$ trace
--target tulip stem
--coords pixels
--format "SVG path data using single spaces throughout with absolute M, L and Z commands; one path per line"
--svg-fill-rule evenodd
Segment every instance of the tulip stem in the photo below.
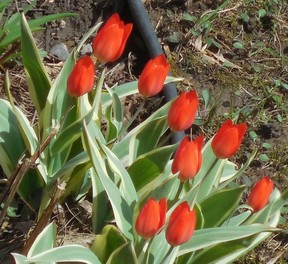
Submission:
M 173 252 L 174 248 L 175 247 L 171 246 L 170 247 L 163 260 L 161 263 L 162 264 L 166 263 L 168 259 L 172 252 Z
M 145 240 L 140 241 L 141 242 L 137 245 L 142 247 L 140 248 L 141 252 L 139 256 L 138 257 L 138 263 L 144 263 L 144 258 L 147 257 L 146 254 L 145 254 L 148 248 L 150 241 L 150 239 Z M 144 241 L 144 243 L 142 242 Z
M 184 186 L 184 182 L 180 181 L 180 183 L 176 194 L 174 200 L 176 204 L 176 201 L 180 199 L 180 196 Z

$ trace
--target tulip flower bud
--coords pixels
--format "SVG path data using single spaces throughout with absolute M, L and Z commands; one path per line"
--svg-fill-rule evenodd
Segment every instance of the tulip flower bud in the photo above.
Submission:
M 248 203 L 252 208 L 254 212 L 256 212 L 260 210 L 266 206 L 268 204 L 269 198 L 273 190 L 274 185 L 272 181 L 268 176 L 262 178 L 254 185 L 248 198 Z
M 133 26 L 134 25 L 130 23 L 126 24 L 122 21 L 117 13 L 111 16 L 97 34 L 92 42 L 93 53 L 100 61 L 105 62 L 113 62 L 117 60 L 122 54 L 129 36 L 131 33 Z
M 191 90 L 193 91 L 185 92 L 181 93 L 175 100 L 172 104 L 169 110 L 168 115 L 168 124 L 171 130 L 174 131 L 183 131 L 191 127 L 194 121 L 198 105 L 198 100 L 197 95 L 195 90 Z
M 94 84 L 94 77 L 95 69 L 94 64 L 90 56 L 86 56 L 84 57 L 79 59 L 75 65 L 67 80 L 67 90 L 70 96 L 77 97 L 81 96 L 86 93 L 90 92 L 93 88 Z
M 138 216 L 136 221 L 135 228 L 138 234 L 144 238 L 146 239 L 151 238 L 162 228 L 165 222 L 166 216 L 167 206 L 167 202 L 165 198 L 163 198 L 159 201 L 155 201 L 155 199 L 154 198 L 150 198 L 141 210 Z
M 148 61 L 143 70 L 139 78 L 138 85 L 138 89 L 141 94 L 146 97 L 150 97 L 155 95 L 159 93 L 163 88 L 165 80 L 168 74 L 170 67 L 170 65 L 168 64 L 164 54 L 162 54 Z
M 189 205 L 186 201 L 177 206 L 175 210 L 172 213 L 169 220 L 168 225 L 166 229 L 166 239 L 170 245 L 175 246 L 177 246 L 187 242 L 190 239 L 194 232 L 196 225 L 196 211 L 194 208 L 191 212 Z
M 187 138 L 189 137 L 184 137 L 181 142 L 175 154 L 174 159 L 172 163 L 172 173 L 174 174 L 178 172 L 179 172 L 179 179 L 182 181 L 193 178 L 198 172 L 200 170 L 202 163 L 202 153 L 201 153 L 204 137 L 205 136 L 201 135 L 194 140 L 195 141 L 191 141 Z
M 241 123 L 243 124 L 237 125 L 233 124 L 231 119 L 230 119 L 223 123 L 223 124 L 218 131 L 214 137 L 211 144 L 213 151 L 217 158 L 218 158 L 224 159 L 234 155 L 239 148 L 245 133 L 247 129 L 247 127 L 246 123 Z

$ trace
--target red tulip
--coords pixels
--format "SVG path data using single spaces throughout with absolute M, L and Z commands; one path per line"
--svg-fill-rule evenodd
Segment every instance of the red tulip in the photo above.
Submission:
M 236 152 L 239 148 L 245 133 L 247 129 L 247 127 L 246 123 L 243 123 L 239 125 L 233 124 L 231 119 L 229 119 L 222 125 L 216 134 L 212 141 L 211 148 L 212 146 L 213 151 L 217 158 L 221 158 L 222 159 L 227 158 L 231 156 L 236 153 Z
M 153 237 L 163 226 L 165 222 L 166 216 L 167 206 L 167 202 L 165 198 L 162 198 L 159 202 L 154 199 L 155 198 L 150 198 L 141 210 L 136 221 L 135 227 L 138 234 L 144 238 L 147 239 Z
M 266 206 L 268 204 L 269 198 L 273 190 L 274 185 L 272 181 L 268 176 L 262 178 L 254 185 L 248 198 L 248 203 L 252 208 L 254 212 L 256 212 L 260 210 Z
M 203 143 L 204 137 L 205 136 L 201 135 L 194 140 L 195 141 L 191 141 L 187 138 L 189 137 L 184 137 L 179 146 L 175 154 L 174 159 L 172 163 L 172 173 L 174 174 L 178 172 L 179 170 L 179 179 L 182 181 L 193 178 L 198 172 L 200 170 L 202 162 L 202 155 L 201 151 Z
M 195 90 L 193 90 L 188 92 L 184 92 L 175 99 L 170 108 L 168 114 L 168 124 L 171 130 L 174 131 L 182 131 L 187 129 L 190 128 L 194 121 L 198 105 L 198 100 L 197 95 Z
M 138 85 L 138 89 L 141 94 L 147 97 L 149 97 L 153 96 L 157 94 L 163 89 L 164 83 L 169 71 L 170 67 L 170 65 L 168 64 L 164 54 L 162 54 L 148 61 L 143 70 L 139 78 Z
M 194 208 L 191 212 L 189 205 L 186 201 L 177 206 L 175 210 L 172 213 L 169 220 L 168 225 L 166 229 L 166 238 L 169 244 L 173 246 L 177 246 L 187 242 L 190 239 L 194 232 L 196 224 L 196 212 Z
M 117 60 L 121 56 L 123 52 L 128 38 L 134 25 L 130 23 L 126 24 L 122 21 L 117 13 L 113 14 L 105 24 L 100 30 L 97 34 L 92 43 L 93 51 L 94 55 L 102 62 L 112 62 Z
M 82 96 L 82 95 L 91 91 L 94 85 L 94 75 L 95 69 L 94 64 L 90 56 L 86 56 L 84 57 L 79 59 L 75 65 L 67 80 L 67 90 L 70 95 L 76 97 Z

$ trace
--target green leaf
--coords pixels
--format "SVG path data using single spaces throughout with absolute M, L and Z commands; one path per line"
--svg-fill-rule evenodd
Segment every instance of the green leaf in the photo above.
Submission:
M 185 12 L 183 15 L 183 19 L 189 21 L 195 22 L 197 19 L 196 17 L 190 14 Z
M 29 152 L 31 156 L 35 153 L 39 146 L 38 140 L 34 130 L 31 126 L 29 121 L 27 118 L 20 109 L 13 104 L 13 99 L 10 90 L 10 82 L 8 72 L 8 70 L 5 75 L 5 88 L 11 107 L 16 118 L 18 123 L 19 129 L 20 132 L 24 141 L 25 145 Z
M 221 243 L 212 247 L 205 248 L 194 255 L 195 257 L 191 263 L 210 263 L 209 260 L 213 260 L 213 263 L 219 263 L 217 264 L 227 263 L 231 263 L 235 260 L 239 259 L 239 257 L 243 256 L 252 250 L 269 236 L 270 236 L 271 232 L 263 232 L 258 235 L 254 235 L 243 239 Z M 279 209 L 278 211 L 274 213 L 269 216 L 269 224 L 271 227 L 275 227 L 278 225 L 281 213 Z M 231 222 L 236 222 L 231 219 L 228 224 Z M 247 218 L 247 214 L 245 214 L 245 218 Z
M 145 154 L 140 156 L 128 169 L 130 175 L 136 190 L 139 190 L 157 177 L 162 174 L 166 166 L 168 161 L 169 161 L 176 146 L 174 145 L 155 149 Z
M 28 258 L 30 258 L 36 255 L 40 254 L 45 251 L 53 248 L 55 244 L 56 232 L 56 227 L 54 223 L 53 222 L 51 223 L 43 229 L 43 230 L 38 236 L 33 243 L 27 255 Z
M 167 129 L 168 127 L 167 122 L 167 118 L 165 115 L 164 117 L 156 119 L 153 120 L 141 129 L 138 132 L 135 136 L 131 138 L 130 143 L 130 147 L 131 153 L 130 157 L 131 160 L 135 160 L 137 158 L 141 155 L 146 153 L 154 149 L 157 145 L 160 138 Z
M 246 13 L 241 13 L 241 15 L 240 15 L 244 22 L 245 21 L 247 23 L 248 23 L 250 18 L 248 14 Z
M 51 154 L 52 156 L 60 152 L 66 148 L 66 147 L 70 146 L 82 135 L 83 125 L 83 123 L 84 119 L 86 123 L 89 123 L 92 118 L 93 114 L 93 109 L 85 116 L 83 116 L 74 122 L 72 123 L 58 134 L 55 141 L 54 140 L 51 149 Z
M 249 132 L 249 136 L 255 141 L 258 137 L 257 133 L 253 130 Z
M 243 43 L 242 43 L 238 41 L 233 43 L 233 47 L 237 49 L 244 49 L 244 47 Z
M 90 159 L 88 162 L 81 164 L 77 164 L 77 165 L 69 176 L 70 176 L 65 187 L 65 190 L 62 196 L 61 197 L 61 201 L 63 201 L 69 196 L 71 196 L 75 199 L 79 193 L 80 190 L 82 186 L 83 181 L 85 177 L 88 177 L 87 172 L 87 171 L 91 166 Z
M 265 9 L 262 9 L 258 10 L 259 19 L 260 18 L 266 15 L 267 11 Z
M 25 150 L 25 144 L 22 138 L 21 132 L 19 131 L 18 122 L 16 117 L 12 110 L 11 105 L 6 100 L 0 99 L 0 152 L 1 156 L 0 163 L 5 173 L 9 178 L 15 168 L 18 161 Z
M 263 148 L 269 149 L 273 146 L 269 143 L 264 142 L 262 145 Z
M 108 258 L 112 255 L 113 252 L 126 243 L 125 237 L 122 236 L 119 231 L 115 226 L 111 225 L 106 225 L 103 229 L 102 233 L 100 235 L 96 235 L 93 243 L 91 247 L 91 249 L 96 255 L 102 264 L 103 263 L 107 263 Z
M 257 152 L 257 149 L 255 149 L 250 155 L 244 165 L 242 165 L 240 169 L 233 174 L 228 177 L 225 177 L 224 179 L 223 174 L 220 180 L 220 187 L 219 185 L 218 189 L 221 189 L 225 187 L 241 176 L 243 176 L 243 175 L 245 171 L 253 160 Z M 225 164 L 229 163 L 229 161 Z
M 9 45 L 14 43 L 21 38 L 20 22 L 22 14 L 22 13 L 16 13 L 11 17 L 9 18 L 5 27 L 8 33 L 6 37 L 0 42 L 0 50 L 3 49 Z M 31 31 L 37 31 L 42 29 L 42 25 L 51 21 L 67 17 L 76 16 L 77 16 L 77 14 L 69 13 L 61 13 L 59 14 L 53 14 L 45 16 L 40 16 L 40 17 L 33 20 L 30 20 L 28 23 L 29 26 Z M 29 8 L 24 10 L 23 9 L 23 14 L 30 10 L 29 9 Z M 31 5 L 30 9 L 34 7 Z
M 195 231 L 191 239 L 186 243 L 180 246 L 179 255 L 180 256 L 184 254 L 205 248 L 209 246 L 213 246 L 223 242 L 226 242 L 240 239 L 249 237 L 256 234 L 263 232 L 272 232 L 279 231 L 279 229 L 265 225 L 261 224 L 251 224 L 253 225 L 237 226 L 238 227 L 232 226 L 228 226 L 198 230 Z
M 134 81 L 132 82 L 126 83 L 115 87 L 113 90 L 118 96 L 120 99 L 125 97 L 129 95 L 132 95 L 138 93 L 138 81 Z M 111 95 L 107 92 L 108 93 L 105 93 L 103 91 L 101 100 L 103 109 L 112 104 L 113 102 Z
M 211 140 L 204 148 L 203 156 L 203 160 L 201 168 L 197 175 L 195 176 L 195 180 L 194 184 L 197 185 L 198 183 L 200 184 L 199 191 L 197 197 L 197 202 L 200 202 L 199 203 L 204 199 L 218 187 L 220 182 L 220 178 L 221 178 L 224 167 L 227 160 L 223 159 L 217 159 L 214 154 L 210 145 Z
M 34 104 L 39 114 L 40 114 L 46 104 L 46 100 L 51 86 L 51 82 L 45 69 L 39 54 L 34 40 L 28 24 L 25 18 L 24 14 L 22 14 L 21 27 L 21 46 L 23 63 L 27 72 L 27 78 L 31 80 L 30 86 L 28 84 L 29 93 Z
M 209 91 L 204 89 L 203 91 L 202 89 L 202 95 L 204 102 L 205 109 L 207 109 L 211 99 L 211 95 L 210 95 Z
M 166 240 L 164 230 L 157 235 L 155 236 L 151 242 L 150 246 L 148 249 L 148 261 L 147 259 L 146 263 L 162 263 L 163 259 L 164 259 L 168 252 L 171 247 Z
M 121 130 L 123 121 L 123 113 L 122 104 L 119 97 L 118 96 L 115 92 L 116 91 L 110 90 L 112 89 L 107 89 L 110 94 L 112 98 L 112 108 L 113 112 L 111 113 L 110 120 L 115 126 L 118 132 Z
M 66 89 L 66 85 L 67 79 L 75 63 L 74 56 L 76 55 L 72 52 L 65 62 L 60 72 L 55 80 L 54 80 L 48 95 L 45 106 L 41 114 L 40 127 L 43 132 L 42 138 L 46 138 L 49 134 L 49 130 L 59 124 L 63 117 L 68 116 L 71 111 L 72 108 L 75 107 L 76 102 L 75 99 L 68 95 Z M 76 119 L 72 120 L 69 120 L 69 124 L 74 121 L 76 121 Z
M 22 138 L 21 132 L 19 130 L 18 121 L 10 105 L 6 100 L 0 99 L 0 154 L 1 158 L 0 160 L 0 164 L 6 176 L 9 178 L 14 171 L 23 154 L 25 153 L 26 149 L 25 144 Z M 33 197 L 41 194 L 39 192 L 44 184 L 43 180 L 35 169 L 30 169 L 24 177 L 19 187 L 18 192 L 23 200 L 28 203 L 31 207 L 38 206 L 34 203 L 37 202 L 39 197 Z
M 11 0 L 2 0 L 0 4 L 0 11 L 1 13 L 4 9 L 4 8 L 8 7 L 8 5 L 13 1 Z
M 270 159 L 267 154 L 262 154 L 260 155 L 259 156 L 259 160 L 265 162 L 269 161 Z
M 63 246 L 54 248 L 41 253 L 30 258 L 27 258 L 18 254 L 14 253 L 12 253 L 12 254 L 15 259 L 24 260 L 25 258 L 25 262 L 20 262 L 20 261 L 17 263 L 47 263 L 48 260 L 50 262 L 48 263 L 59 262 L 70 262 L 68 263 L 75 262 L 81 262 L 89 264 L 101 264 L 100 262 L 93 252 L 87 248 L 84 247 L 79 245 L 66 245 L 68 246 Z
M 167 117 L 167 113 L 171 104 L 171 100 L 155 112 L 148 118 L 136 127 L 129 132 L 121 141 L 116 143 L 113 147 L 112 150 L 122 162 L 127 163 L 129 166 L 135 159 L 135 150 L 137 153 L 137 149 L 134 149 L 134 147 L 137 148 L 137 144 L 138 140 L 136 140 L 138 134 L 139 134 L 144 131 L 144 132 L 148 132 L 147 130 L 147 126 L 151 127 L 151 123 L 159 122 L 158 125 L 165 125 L 164 121 Z M 151 138 L 149 134 L 150 144 L 151 144 Z M 155 139 L 156 138 L 152 139 L 155 143 Z M 149 149 L 151 150 L 151 145 L 150 145 Z M 156 127 L 155 129 L 154 127 L 154 133 L 155 131 Z M 158 127 L 158 131 L 160 127 Z
M 106 131 L 105 136 L 107 142 L 114 141 L 112 140 L 117 139 L 118 133 L 119 132 L 116 126 L 113 121 L 113 112 L 112 107 L 113 105 L 106 107 L 105 116 L 107 121 L 106 125 L 107 127 Z
M 232 253 L 233 252 L 238 251 L 246 247 L 247 247 L 248 241 L 250 240 L 245 241 L 244 239 L 240 239 L 240 240 L 231 241 L 217 244 L 213 247 L 209 247 L 206 249 L 201 250 L 194 255 L 192 261 L 190 262 L 191 264 L 204 263 L 216 263 L 216 261 Z
M 130 206 L 136 202 L 137 202 L 138 198 L 135 188 L 128 172 L 125 168 L 124 166 L 114 153 L 108 148 L 103 144 L 99 143 L 99 145 L 101 149 L 105 154 L 107 158 L 110 168 L 113 172 L 113 173 L 121 179 L 119 188 L 129 206 Z
M 107 221 L 108 216 L 111 217 L 111 208 L 109 203 L 109 199 L 106 192 L 104 187 L 101 181 L 97 175 L 94 169 L 93 168 L 89 170 L 90 175 L 92 184 L 92 223 L 93 233 L 97 233 L 101 232 L 102 229 L 105 224 L 106 219 Z
M 126 263 L 133 264 L 138 264 L 138 262 L 136 259 L 134 251 L 132 249 L 132 244 L 128 242 L 113 252 L 110 257 L 106 263 L 107 264 L 128 264 Z
M 107 173 L 104 161 L 98 149 L 99 148 L 97 144 L 94 139 L 95 137 L 95 131 L 90 129 L 90 127 L 85 125 L 84 128 L 85 134 L 84 132 L 85 144 L 88 152 L 93 164 L 94 169 L 102 184 L 108 196 L 112 206 L 116 222 L 119 228 L 128 239 L 133 240 L 132 229 L 132 212 L 127 202 L 123 197 L 115 183 L 110 179 Z
M 138 81 L 133 81 L 131 82 L 125 83 L 114 87 L 113 90 L 118 96 L 121 99 L 127 96 L 135 94 L 139 92 L 138 89 Z M 104 109 L 109 105 L 113 104 L 112 103 L 112 99 L 109 93 L 102 93 L 102 97 L 101 100 L 103 108 Z M 183 80 L 183 78 L 177 78 L 169 76 L 167 76 L 165 82 L 165 84 L 173 82 L 179 82 Z
M 200 205 L 201 209 L 204 219 L 204 228 L 216 227 L 221 225 L 232 213 L 238 206 L 242 196 L 243 191 L 245 188 L 245 186 L 241 186 L 233 189 L 222 190 L 213 194 L 204 200 Z

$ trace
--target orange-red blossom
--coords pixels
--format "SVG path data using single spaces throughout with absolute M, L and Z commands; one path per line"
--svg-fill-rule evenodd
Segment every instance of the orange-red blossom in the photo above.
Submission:
M 159 93 L 163 89 L 164 83 L 169 71 L 170 66 L 167 61 L 164 54 L 161 54 L 149 60 L 144 67 L 138 81 L 138 89 L 141 94 L 146 97 L 150 97 L 155 95 Z
M 168 115 L 168 124 L 171 130 L 174 131 L 183 131 L 189 128 L 190 128 L 194 121 L 197 110 L 198 105 L 198 101 L 197 94 L 195 90 L 191 90 L 193 91 L 185 92 L 181 93 L 173 102 L 169 110 Z
M 138 234 L 144 238 L 147 239 L 152 238 L 163 226 L 166 220 L 167 202 L 165 198 L 163 198 L 159 201 L 157 201 L 153 198 L 150 198 L 143 207 L 140 212 L 138 216 L 136 221 L 135 228 Z
M 113 62 L 117 60 L 122 54 L 126 45 L 128 38 L 131 33 L 133 26 L 134 25 L 130 23 L 126 24 L 122 21 L 117 12 L 111 16 L 97 34 L 93 40 L 92 45 L 94 55 L 102 62 Z
M 217 158 L 225 159 L 235 154 L 237 150 L 238 150 L 243 139 L 245 133 L 247 129 L 247 127 L 246 123 L 238 124 L 240 125 L 234 124 L 233 124 L 231 119 L 230 119 L 226 121 L 225 121 L 216 134 L 213 139 L 211 145 L 213 151 Z
M 201 135 L 195 139 L 194 141 L 189 141 L 191 140 L 187 138 L 189 137 L 184 137 L 181 142 L 175 154 L 174 159 L 172 163 L 172 173 L 174 174 L 178 172 L 179 172 L 179 179 L 182 181 L 193 178 L 198 172 L 200 170 L 202 163 L 202 151 L 201 153 L 204 137 L 205 136 Z
M 70 95 L 74 97 L 78 97 L 82 95 L 91 91 L 94 85 L 94 75 L 95 69 L 94 64 L 90 56 L 83 56 L 85 57 L 79 59 L 75 65 L 67 80 L 67 90 Z
M 196 211 L 195 209 L 191 210 L 189 204 L 185 201 L 177 206 L 176 208 L 172 213 L 169 220 L 168 225 L 166 229 L 166 239 L 169 244 L 173 246 L 177 246 L 187 242 L 190 239 L 194 232 L 196 225 Z
M 250 194 L 248 198 L 248 203 L 252 208 L 255 213 L 265 207 L 268 203 L 269 202 L 269 198 L 273 190 L 274 185 L 272 180 L 267 176 L 265 176 L 258 181 L 251 190 Z

